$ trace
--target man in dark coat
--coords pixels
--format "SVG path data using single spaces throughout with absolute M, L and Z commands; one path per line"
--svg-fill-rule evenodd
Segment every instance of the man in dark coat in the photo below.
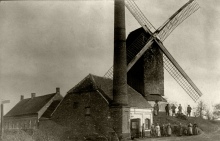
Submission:
M 169 113 L 170 107 L 168 103 L 165 107 L 166 115 L 169 116 Z
M 178 136 L 182 136 L 183 130 L 182 124 L 180 122 L 178 130 Z
M 191 109 L 190 105 L 188 105 L 187 110 L 187 115 L 189 118 L 191 113 L 192 107 Z
M 166 136 L 166 127 L 163 123 L 161 127 L 160 125 L 161 129 L 161 136 Z

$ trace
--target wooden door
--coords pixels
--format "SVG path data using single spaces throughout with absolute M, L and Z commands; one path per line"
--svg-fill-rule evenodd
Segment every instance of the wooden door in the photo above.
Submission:
M 136 119 L 131 119 L 131 137 L 138 138 L 140 137 L 140 119 L 138 118 Z

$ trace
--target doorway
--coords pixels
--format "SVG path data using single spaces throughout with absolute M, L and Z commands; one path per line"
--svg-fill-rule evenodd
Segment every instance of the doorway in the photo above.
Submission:
M 131 137 L 135 138 L 139 138 L 140 136 L 140 131 L 141 133 L 140 129 L 140 125 L 141 127 L 140 122 L 141 121 L 140 118 L 135 118 L 137 119 L 131 119 Z

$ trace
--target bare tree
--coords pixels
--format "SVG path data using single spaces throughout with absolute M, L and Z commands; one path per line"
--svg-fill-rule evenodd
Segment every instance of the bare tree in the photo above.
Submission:
M 206 112 L 207 108 L 207 106 L 203 101 L 199 101 L 197 107 L 196 106 L 195 116 L 198 117 L 203 118 L 206 114 L 207 110 Z
M 207 108 L 205 111 L 206 112 L 205 115 L 206 116 L 208 120 L 212 120 L 213 118 L 213 114 L 210 110 L 210 109 Z
M 220 103 L 215 105 L 214 106 L 213 115 L 214 119 L 216 119 L 220 118 Z

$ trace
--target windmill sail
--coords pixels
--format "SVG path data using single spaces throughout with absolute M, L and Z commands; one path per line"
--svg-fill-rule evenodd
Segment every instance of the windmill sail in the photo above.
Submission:
M 146 41 L 146 45 L 143 46 L 140 40 L 140 38 L 148 38 L 143 35 L 139 35 L 142 37 L 138 37 L 131 46 L 133 45 L 133 51 L 129 50 L 127 51 L 127 55 L 132 59 L 128 60 L 130 61 L 128 65 L 127 72 L 131 68 L 144 53 L 152 44 L 153 42 L 157 42 L 164 54 L 163 56 L 164 66 L 164 67 L 169 73 L 186 92 L 194 101 L 197 101 L 198 99 L 202 94 L 201 92 L 192 81 L 171 55 L 166 49 L 161 42 L 157 39 L 154 37 L 158 36 L 162 41 L 166 39 L 173 30 L 189 16 L 199 8 L 198 4 L 193 0 L 191 0 L 183 6 L 175 13 L 153 34 L 151 33 L 152 29 L 156 29 L 153 26 L 147 19 L 140 10 L 133 0 L 127 0 L 126 2 L 126 6 L 128 9 L 137 20 L 147 33 L 151 34 L 151 37 Z M 112 78 L 113 76 L 113 72 L 112 74 L 113 67 L 111 67 L 105 75 L 107 77 Z
M 199 9 L 199 6 L 197 2 L 193 0 L 191 0 L 184 5 L 168 19 L 160 28 L 158 28 L 157 32 L 160 34 L 156 35 L 159 37 L 161 41 L 164 41 L 177 26 L 181 23 L 188 17 L 193 13 Z
M 156 30 L 155 28 L 150 22 L 144 15 L 133 0 L 126 0 L 125 3 L 125 5 L 126 7 L 135 18 L 139 23 L 145 30 L 146 31 L 150 33 L 154 32 Z
M 159 40 L 155 40 L 164 54 L 163 55 L 163 61 L 165 69 L 170 73 L 170 74 L 179 84 L 186 92 L 194 101 L 197 101 L 202 94 L 201 92 L 189 77 L 185 72 L 180 66 L 177 62 L 168 51 Z

